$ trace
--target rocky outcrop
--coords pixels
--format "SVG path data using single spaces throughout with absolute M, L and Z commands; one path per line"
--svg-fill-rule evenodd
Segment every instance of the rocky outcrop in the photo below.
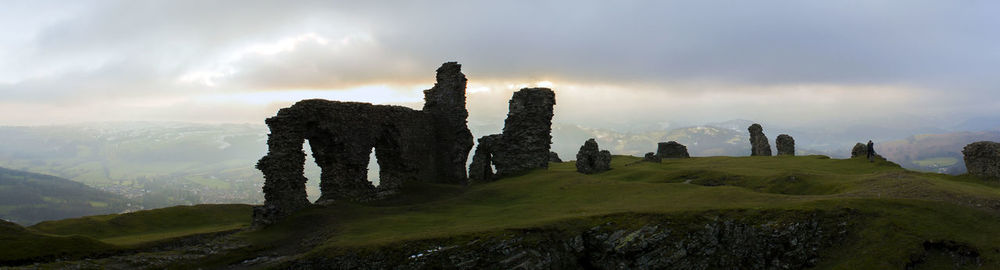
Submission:
M 600 150 L 598 144 L 592 137 L 583 144 L 576 156 L 576 167 L 578 172 L 586 174 L 591 174 L 603 172 L 609 170 L 610 168 L 611 155 L 609 151 L 605 150 Z
M 490 163 L 482 163 L 469 170 L 471 175 L 473 170 L 483 170 L 492 164 L 496 169 L 495 178 L 517 175 L 538 168 L 548 168 L 551 152 L 551 120 L 553 116 L 553 108 L 555 104 L 555 95 L 553 91 L 547 88 L 524 88 L 514 93 L 509 103 L 509 110 L 502 134 L 494 134 L 496 141 L 489 145 L 489 149 L 479 150 L 483 145 L 477 147 L 476 153 L 490 154 Z M 477 175 L 474 179 L 479 180 Z
M 660 156 L 653 152 L 649 152 L 645 154 L 642 161 L 659 163 L 663 160 L 662 159 Z
M 1000 179 L 1000 143 L 987 141 L 980 141 L 968 145 L 964 147 L 962 152 L 964 157 L 964 161 L 969 174 L 987 178 Z
M 656 155 L 662 158 L 689 158 L 690 156 L 687 150 L 687 147 L 674 141 L 670 141 L 668 142 L 662 142 L 658 143 L 657 151 Z
M 795 156 L 795 143 L 794 139 L 790 136 L 786 134 L 779 134 L 776 139 L 776 147 L 778 155 L 786 155 Z
M 563 161 L 558 155 L 556 152 L 550 152 L 549 158 L 549 162 L 552 163 L 562 163 Z
M 755 123 L 749 126 L 748 130 L 750 134 L 751 152 L 751 156 L 771 156 L 772 154 L 769 142 L 767 138 L 762 131 L 761 125 Z
M 266 120 L 270 133 L 267 141 L 269 152 L 259 160 L 256 167 L 262 171 L 265 181 L 263 188 L 265 204 L 254 209 L 254 225 L 266 225 L 310 204 L 306 196 L 303 169 L 305 158 L 303 143 L 308 141 L 317 165 L 321 168 L 320 183 L 321 196 L 319 202 L 326 203 L 338 200 L 357 201 L 375 200 L 394 194 L 407 182 L 432 182 L 452 184 L 464 183 L 466 158 L 471 147 L 471 135 L 465 123 L 467 115 L 465 107 L 465 78 L 456 62 L 442 64 L 437 73 L 438 82 L 432 89 L 425 91 L 426 112 L 399 106 L 375 105 L 367 103 L 334 101 L 315 99 L 300 101 L 290 107 L 279 110 L 277 115 Z M 373 149 L 379 165 L 380 186 L 376 187 L 367 180 L 367 168 Z
M 276 268 L 310 269 L 328 267 L 332 265 L 347 269 L 433 269 L 442 268 L 465 269 L 805 269 L 820 263 L 822 253 L 847 238 L 860 218 L 848 210 L 831 211 L 766 213 L 752 217 L 721 213 L 709 213 L 692 217 L 640 215 L 616 215 L 604 220 L 595 220 L 569 229 L 552 227 L 508 230 L 493 236 L 412 241 L 381 248 L 344 249 L 331 255 L 318 255 L 290 261 Z M 627 219 L 631 222 L 615 222 Z
M 851 154 L 851 158 L 867 158 L 867 148 L 866 144 L 858 142 L 852 149 Z M 876 153 L 873 153 L 873 158 L 881 160 L 885 160 L 885 158 L 880 155 Z
M 475 182 L 488 182 L 494 180 L 494 172 L 492 166 L 492 154 L 497 143 L 499 142 L 500 134 L 486 135 L 478 139 L 478 143 L 471 163 L 469 167 L 469 171 L 468 176 L 470 181 Z

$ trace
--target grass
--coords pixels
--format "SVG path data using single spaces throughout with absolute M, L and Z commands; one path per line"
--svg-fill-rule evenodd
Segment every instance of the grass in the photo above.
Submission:
M 243 228 L 249 225 L 252 211 L 249 205 L 214 205 L 180 206 L 123 214 L 93 216 L 71 219 L 41 222 L 28 228 L 36 231 L 56 235 L 76 235 L 90 237 L 111 244 L 129 246 L 171 238 L 189 235 L 222 231 Z
M 614 156 L 611 171 L 593 175 L 578 174 L 573 163 L 550 164 L 551 168 L 460 190 L 450 189 L 436 196 L 432 195 L 435 186 L 421 186 L 427 191 L 415 196 L 398 198 L 396 203 L 364 204 L 344 203 L 307 209 L 272 227 L 242 235 L 262 246 L 296 245 L 294 240 L 318 235 L 325 240 L 309 252 L 310 256 L 332 256 L 340 250 L 355 248 L 374 248 L 417 240 L 446 238 L 464 235 L 490 233 L 512 228 L 530 228 L 623 213 L 643 213 L 667 215 L 685 215 L 711 211 L 775 210 L 832 210 L 845 208 L 856 209 L 868 217 L 861 229 L 843 246 L 828 251 L 820 268 L 899 268 L 922 250 L 923 241 L 947 239 L 966 243 L 980 250 L 985 262 L 1000 266 L 1000 207 L 1000 191 L 997 185 L 970 178 L 907 171 L 889 162 L 871 162 L 861 159 L 830 159 L 824 156 L 774 157 L 714 157 L 665 160 L 661 163 L 637 163 L 638 157 Z
M 189 263 L 191 267 L 208 265 L 219 267 L 268 254 L 289 254 L 301 256 L 335 256 L 345 250 L 398 248 L 414 241 L 463 241 L 480 236 L 501 235 L 513 230 L 543 228 L 572 233 L 609 220 L 638 226 L 651 220 L 672 220 L 681 227 L 685 221 L 704 220 L 707 215 L 739 216 L 760 221 L 794 220 L 813 212 L 851 211 L 853 228 L 845 241 L 822 251 L 818 269 L 902 269 L 917 256 L 926 255 L 927 267 L 949 265 L 949 255 L 925 251 L 925 242 L 953 241 L 977 250 L 984 268 L 1000 268 L 1000 183 L 981 180 L 971 176 L 952 176 L 908 171 L 890 162 L 871 162 L 861 159 L 830 159 L 824 156 L 772 157 L 713 157 L 665 160 L 661 163 L 643 163 L 637 157 L 614 156 L 611 171 L 590 175 L 578 174 L 572 162 L 551 164 L 549 168 L 489 183 L 465 187 L 446 185 L 422 184 L 406 186 L 399 196 L 381 202 L 361 203 L 338 202 L 329 206 L 313 206 L 267 228 L 239 233 L 234 236 L 253 245 Z M 49 237 L 72 237 L 101 244 L 100 249 L 131 247 L 180 236 L 244 228 L 249 222 L 252 210 L 246 205 L 205 205 L 193 207 L 175 207 L 118 215 L 108 215 L 41 223 L 23 230 Z

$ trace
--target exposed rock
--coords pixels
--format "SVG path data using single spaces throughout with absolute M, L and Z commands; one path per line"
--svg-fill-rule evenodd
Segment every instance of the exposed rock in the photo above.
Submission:
M 776 146 L 778 155 L 786 155 L 795 156 L 795 143 L 794 139 L 790 136 L 786 134 L 780 134 L 776 139 Z
M 689 158 L 690 156 L 687 150 L 687 147 L 674 141 L 670 141 L 668 142 L 662 142 L 658 143 L 657 151 L 656 155 L 662 158 Z
M 653 152 L 649 152 L 647 153 L 646 153 L 643 159 L 643 161 L 660 163 L 662 160 L 662 158 L 660 156 Z
M 488 181 L 492 179 L 521 174 L 536 168 L 547 168 L 551 158 L 551 120 L 553 116 L 553 107 L 555 103 L 555 95 L 553 91 L 547 88 L 524 88 L 514 93 L 509 103 L 509 111 L 502 134 L 495 134 L 490 144 L 485 144 L 489 149 L 479 150 L 484 144 L 477 148 L 476 155 L 486 162 L 481 162 L 470 168 L 470 174 L 477 174 L 471 177 L 478 181 Z M 494 177 L 487 179 L 479 179 L 480 171 L 484 172 L 492 164 L 496 169 Z M 489 160 L 484 159 L 488 154 Z
M 576 156 L 576 167 L 578 172 L 586 174 L 591 174 L 603 172 L 609 170 L 610 168 L 611 155 L 609 151 L 605 150 L 599 150 L 599 147 L 595 139 L 591 138 L 582 145 Z
M 331 255 L 317 255 L 289 261 L 274 268 L 289 269 L 318 269 L 334 265 L 347 269 L 652 269 L 806 269 L 819 264 L 826 249 L 840 244 L 852 231 L 860 217 L 847 210 L 829 211 L 766 213 L 761 217 L 743 217 L 726 214 L 709 214 L 692 217 L 668 216 L 612 216 L 608 222 L 590 221 L 598 226 L 577 226 L 516 229 L 480 237 L 437 239 L 409 241 L 382 248 L 350 249 L 339 250 Z M 634 221 L 621 224 L 613 221 L 624 220 Z
M 549 161 L 551 163 L 562 163 L 563 161 L 558 155 L 556 152 L 551 152 L 550 150 Z
M 867 148 L 866 144 L 858 142 L 852 149 L 851 154 L 851 158 L 867 158 Z M 873 154 L 873 155 L 875 159 L 884 160 L 886 159 L 880 155 L 876 153 Z
M 769 142 L 767 138 L 762 131 L 762 127 L 756 123 L 749 126 L 748 130 L 750 134 L 751 152 L 751 156 L 771 156 L 772 154 Z
M 465 78 L 456 62 L 448 62 L 438 69 L 438 82 L 432 89 L 425 91 L 427 111 L 419 111 L 404 107 L 354 102 L 344 102 L 315 99 L 299 101 L 291 107 L 280 109 L 277 115 L 266 120 L 270 132 L 267 143 L 270 151 L 255 166 L 262 171 L 265 179 L 263 188 L 265 203 L 254 210 L 254 225 L 266 225 L 310 204 L 306 197 L 303 169 L 305 154 L 301 148 L 307 139 L 317 164 L 322 169 L 320 177 L 321 203 L 338 200 L 365 201 L 378 199 L 396 193 L 405 182 L 431 182 L 455 184 L 464 183 L 466 158 L 471 147 L 471 134 L 465 124 L 467 113 L 465 106 Z M 380 184 L 377 188 L 367 180 L 367 168 L 373 148 L 380 168 Z
M 969 174 L 987 178 L 1000 179 L 1000 143 L 987 141 L 980 141 L 968 145 L 964 147 L 962 152 L 964 157 L 964 161 Z
M 494 180 L 494 172 L 492 166 L 492 154 L 495 150 L 496 144 L 499 142 L 500 134 L 486 135 L 478 139 L 478 143 L 471 164 L 470 164 L 468 176 L 470 181 L 475 182 L 486 182 Z

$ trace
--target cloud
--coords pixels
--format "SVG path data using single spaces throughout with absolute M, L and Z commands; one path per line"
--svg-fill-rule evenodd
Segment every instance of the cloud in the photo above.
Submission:
M 1000 20 L 993 14 L 1000 4 L 988 1 L 617 1 L 613 3 L 568 1 L 512 2 L 445 1 L 105 1 L 64 3 L 31 1 L 15 3 L 0 13 L 0 30 L 10 34 L 0 39 L 0 86 L 5 102 L 46 104 L 139 98 L 164 99 L 235 93 L 306 89 L 340 91 L 371 85 L 421 85 L 433 82 L 433 70 L 443 61 L 459 61 L 472 82 L 507 84 L 548 80 L 565 85 L 591 86 L 573 95 L 605 95 L 610 110 L 632 111 L 645 100 L 667 98 L 677 106 L 692 104 L 692 110 L 727 118 L 749 118 L 746 114 L 777 115 L 791 96 L 803 98 L 807 107 L 822 108 L 824 100 L 833 108 L 857 104 L 852 97 L 886 91 L 893 94 L 878 110 L 886 114 L 908 113 L 915 108 L 932 111 L 995 114 L 1000 111 L 992 102 L 1000 77 L 995 75 L 995 63 L 1000 62 L 1000 37 L 991 33 L 1000 27 Z M 842 117 L 833 109 L 814 114 L 818 118 Z M 916 95 L 940 97 L 936 103 L 907 98 Z M 800 93 L 790 89 L 805 85 L 815 90 Z M 734 98 L 744 102 L 722 102 Z

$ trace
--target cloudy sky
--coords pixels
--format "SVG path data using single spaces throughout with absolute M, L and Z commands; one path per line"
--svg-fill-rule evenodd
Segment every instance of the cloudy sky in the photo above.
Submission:
M 0 125 L 30 125 L 101 121 L 151 120 L 258 123 L 296 100 L 313 97 L 417 106 L 423 101 L 420 91 L 433 85 L 434 71 L 443 61 L 459 61 L 469 79 L 469 104 L 473 122 L 502 119 L 511 91 L 527 86 L 549 86 L 557 92 L 557 122 L 614 128 L 624 125 L 670 125 L 744 119 L 787 125 L 897 124 L 908 121 L 939 124 L 1000 115 L 1000 2 L 983 0 L 931 1 L 610 1 L 43 1 L 2 1 L 0 11 Z

